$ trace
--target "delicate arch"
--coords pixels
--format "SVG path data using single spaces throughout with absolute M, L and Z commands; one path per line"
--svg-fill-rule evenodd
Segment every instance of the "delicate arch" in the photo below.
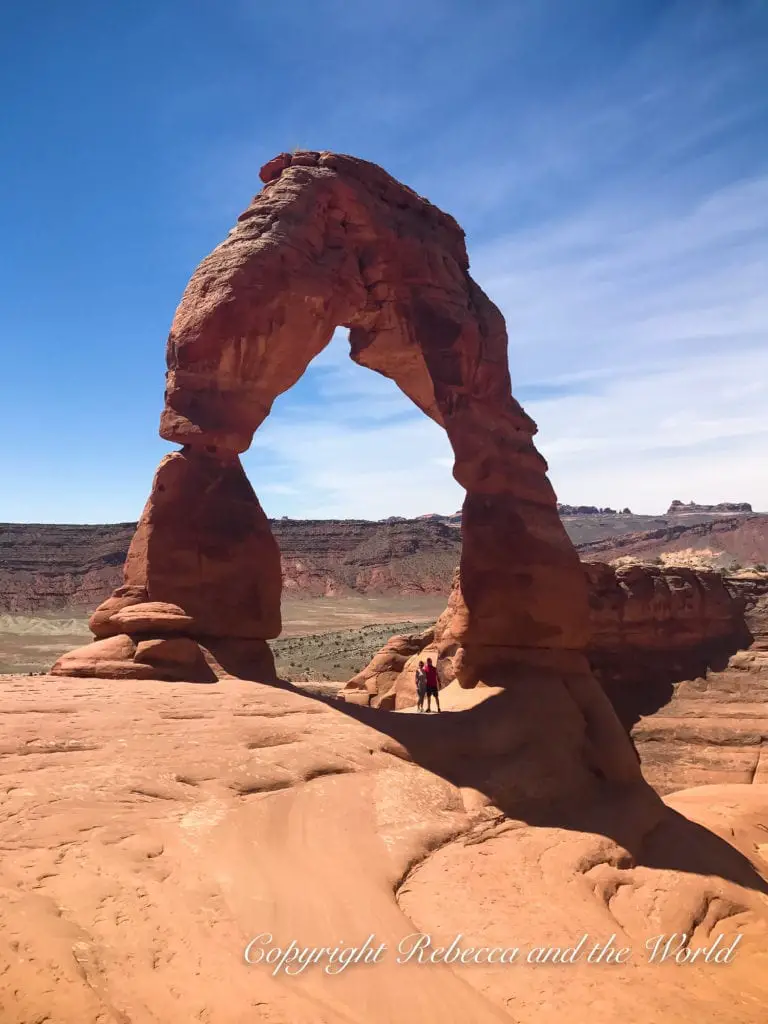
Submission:
M 188 614 L 185 628 L 194 634 L 221 635 L 231 621 L 231 636 L 267 639 L 279 628 L 279 598 L 275 609 L 275 555 L 265 538 L 264 517 L 251 490 L 251 512 L 245 514 L 241 496 L 249 490 L 238 461 L 278 395 L 293 386 L 339 326 L 349 327 L 352 359 L 394 380 L 419 408 L 446 429 L 454 454 L 454 476 L 467 492 L 463 510 L 462 590 L 465 606 L 455 632 L 465 651 L 460 677 L 469 684 L 488 669 L 514 661 L 580 660 L 587 633 L 586 589 L 578 558 L 560 522 L 545 462 L 532 444 L 536 426 L 512 396 L 507 360 L 507 337 L 502 314 L 470 276 L 463 231 L 454 220 L 372 163 L 331 153 L 303 152 L 280 155 L 261 169 L 265 185 L 224 240 L 195 270 L 175 315 L 167 346 L 167 380 L 160 435 L 185 447 L 159 472 L 128 559 L 125 602 L 168 602 Z M 174 554 L 178 545 L 160 475 L 172 480 L 187 509 L 183 557 Z M 241 585 L 245 572 L 272 579 L 256 594 L 252 616 L 229 596 L 255 592 Z M 227 516 L 251 525 L 257 545 L 241 529 L 235 557 L 227 548 Z M 226 565 L 224 572 L 196 552 L 210 551 L 211 522 L 218 537 L 214 556 Z M 121 629 L 112 611 L 95 621 L 100 631 Z M 208 513 L 196 517 L 193 496 L 197 487 Z M 217 494 L 218 515 L 211 516 L 211 494 Z M 205 610 L 211 601 L 221 609 L 216 617 Z M 193 596 L 204 581 L 205 599 Z

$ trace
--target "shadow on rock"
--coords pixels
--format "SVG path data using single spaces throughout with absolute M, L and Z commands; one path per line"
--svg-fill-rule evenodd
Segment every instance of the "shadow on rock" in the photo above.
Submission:
M 669 808 L 643 779 L 636 754 L 597 681 L 591 676 L 565 677 L 538 671 L 532 676 L 521 673 L 501 690 L 487 690 L 488 696 L 469 709 L 436 715 L 401 714 L 371 709 L 321 696 L 310 697 L 386 736 L 382 750 L 442 777 L 460 789 L 468 808 L 494 807 L 509 819 L 529 825 L 607 836 L 627 853 L 624 867 L 646 867 L 719 877 L 768 896 L 768 886 L 745 854 L 713 832 Z

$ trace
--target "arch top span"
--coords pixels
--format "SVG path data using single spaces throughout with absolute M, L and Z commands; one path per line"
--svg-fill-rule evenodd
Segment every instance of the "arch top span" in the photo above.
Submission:
M 263 186 L 227 236 L 194 272 L 175 315 L 167 344 L 166 392 L 159 433 L 183 448 L 162 462 L 126 562 L 126 584 L 93 615 L 92 628 L 106 646 L 60 666 L 61 673 L 92 671 L 99 657 L 126 674 L 156 672 L 158 659 L 194 658 L 194 652 L 180 641 L 185 636 L 209 645 L 219 637 L 216 657 L 243 672 L 243 662 L 256 658 L 260 673 L 269 654 L 264 641 L 279 632 L 280 562 L 269 526 L 238 460 L 279 395 L 293 386 L 339 325 L 349 328 L 352 359 L 389 378 L 446 431 L 454 453 L 454 476 L 467 492 L 462 514 L 461 607 L 452 635 L 463 649 L 458 677 L 468 685 L 479 680 L 503 682 L 510 665 L 521 664 L 583 670 L 588 626 L 586 584 L 580 563 L 560 521 L 545 462 L 532 443 L 537 428 L 512 395 L 507 358 L 507 336 L 503 316 L 470 275 L 464 233 L 455 220 L 374 164 L 342 154 L 305 151 L 280 155 L 261 168 Z
M 289 389 L 330 339 L 336 326 L 349 327 L 352 359 L 391 378 L 429 416 L 446 428 L 453 443 L 456 423 L 477 419 L 482 430 L 490 408 L 510 443 L 532 436 L 537 428 L 512 397 L 507 360 L 507 334 L 500 312 L 471 277 L 463 230 L 453 218 L 372 163 L 333 153 L 302 152 L 278 156 L 261 169 L 265 184 L 222 243 L 201 264 L 190 281 L 175 316 L 167 346 L 167 391 L 160 432 L 169 441 L 244 451 L 278 395 Z M 469 487 L 468 467 L 456 466 L 460 483 Z M 458 427 L 466 442 L 468 431 Z

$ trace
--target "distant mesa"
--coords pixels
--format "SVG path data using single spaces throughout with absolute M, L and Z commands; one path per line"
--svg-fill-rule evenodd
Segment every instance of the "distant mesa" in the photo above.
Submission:
M 576 506 L 558 503 L 557 507 L 558 511 L 561 516 L 587 515 L 633 515 L 628 506 L 619 511 L 610 507 L 606 507 L 586 506 L 582 505 Z
M 417 516 L 414 521 L 419 522 L 433 522 L 451 526 L 460 527 L 462 520 L 462 512 L 459 510 L 454 513 L 447 515 L 436 513 L 430 513 Z M 398 517 L 390 517 L 387 521 L 395 521 Z
M 696 513 L 721 513 L 725 514 L 744 513 L 748 514 L 753 513 L 753 509 L 750 503 L 744 502 L 733 503 L 729 502 L 722 502 L 714 505 L 700 504 L 691 501 L 686 504 L 678 500 L 673 500 L 670 505 L 666 514 Z

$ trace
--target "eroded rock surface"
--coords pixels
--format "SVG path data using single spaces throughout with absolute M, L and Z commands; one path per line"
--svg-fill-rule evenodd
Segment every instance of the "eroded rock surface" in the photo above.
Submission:
M 253 1024 L 390 1024 L 395 1021 L 484 1022 L 634 1024 L 762 1024 L 768 994 L 768 786 L 725 786 L 674 795 L 668 810 L 637 775 L 608 787 L 599 775 L 608 767 L 571 692 L 556 676 L 535 673 L 464 712 L 427 717 L 342 707 L 257 683 L 222 682 L 212 687 L 142 681 L 4 677 L 0 682 L 0 832 L 0 1017 L 5 1024 L 134 1022 L 138 1024 Z M 626 964 L 396 964 L 398 942 L 415 932 L 428 932 L 436 945 L 521 947 L 574 946 L 583 935 L 633 951 Z M 371 932 L 388 949 L 380 962 L 329 976 L 318 965 L 295 977 L 243 962 L 247 943 L 266 932 L 283 948 L 293 939 L 305 946 L 361 945 Z M 691 948 L 741 938 L 732 964 L 648 965 L 645 942 L 659 933 L 687 933 Z M 559 743 L 541 742 L 548 727 Z
M 590 611 L 594 634 L 587 649 L 590 665 L 632 738 L 640 758 L 645 778 L 664 795 L 691 786 L 731 783 L 768 783 L 768 581 L 762 573 L 729 577 L 704 570 L 642 566 L 613 567 L 597 564 L 584 564 L 590 581 Z M 410 637 L 393 637 L 362 672 L 349 681 L 341 696 L 373 707 L 408 709 L 416 703 L 414 676 L 417 661 L 431 655 L 447 687 L 455 677 L 455 663 L 459 651 L 446 629 L 461 602 L 458 573 L 448 607 L 435 627 Z M 443 707 L 463 707 L 465 703 L 450 687 L 441 698 Z
M 391 378 L 428 415 L 445 427 L 455 453 L 454 476 L 468 491 L 463 513 L 462 571 L 469 614 L 463 638 L 465 647 L 480 658 L 485 645 L 579 651 L 585 636 L 584 589 L 575 554 L 557 515 L 554 493 L 545 475 L 546 465 L 531 441 L 536 426 L 512 397 L 507 362 L 507 338 L 502 315 L 470 276 L 463 232 L 453 219 L 372 164 L 331 153 L 302 153 L 282 156 L 263 170 L 264 187 L 227 238 L 198 268 L 184 295 L 169 336 L 166 402 L 160 433 L 170 441 L 243 451 L 278 395 L 290 387 L 329 340 L 337 324 L 349 327 L 352 359 Z
M 176 313 L 167 344 L 167 379 L 160 435 L 184 448 L 162 461 L 125 565 L 125 589 L 93 619 L 98 635 L 129 630 L 119 622 L 140 615 L 142 637 L 177 635 L 186 615 L 185 635 L 266 639 L 279 632 L 279 566 L 269 527 L 237 461 L 278 396 L 293 385 L 340 325 L 349 327 L 352 359 L 392 379 L 425 413 L 445 428 L 454 452 L 454 476 L 467 492 L 462 512 L 462 582 L 465 613 L 452 627 L 463 652 L 455 671 L 468 682 L 504 673 L 524 664 L 551 664 L 581 672 L 587 631 L 586 589 L 579 561 L 560 521 L 545 462 L 532 443 L 536 426 L 512 396 L 507 359 L 507 336 L 502 314 L 471 277 L 463 232 L 456 221 L 373 164 L 333 153 L 301 152 L 281 155 L 261 169 L 264 186 L 227 237 L 195 270 Z M 154 623 L 128 605 L 153 609 Z M 68 674 L 66 656 L 53 667 L 56 674 Z M 157 602 L 179 609 L 161 613 Z
M 89 626 L 100 641 L 62 656 L 53 667 L 52 674 L 115 678 L 148 678 L 153 664 L 155 677 L 203 682 L 216 679 L 208 650 L 230 640 L 257 653 L 252 667 L 237 660 L 244 678 L 275 679 L 274 667 L 265 641 L 280 633 L 280 554 L 265 515 L 243 471 L 238 457 L 186 448 L 166 456 L 157 470 L 151 493 L 130 545 L 124 569 L 124 584 L 94 612 Z
M 749 628 L 759 629 L 762 596 L 768 589 L 768 580 L 730 587 L 717 571 L 644 565 L 616 566 L 599 563 L 582 564 L 588 589 L 590 630 L 586 651 L 591 666 L 624 716 L 631 718 L 665 691 L 669 697 L 673 682 L 704 675 L 711 666 L 723 668 L 731 653 L 749 646 L 754 638 Z M 411 638 L 393 638 L 362 672 L 349 681 L 345 692 L 363 689 L 370 694 L 373 706 L 405 708 L 415 703 L 414 672 L 418 660 L 429 655 L 435 662 L 445 683 L 462 674 L 456 670 L 464 655 L 461 644 L 467 611 L 457 571 L 445 612 L 440 617 L 433 630 Z M 408 650 L 408 658 L 400 663 L 391 655 Z
M 641 565 L 611 566 L 599 563 L 584 563 L 589 583 L 592 633 L 588 649 L 590 662 L 624 720 L 629 724 L 643 711 L 657 706 L 670 696 L 673 683 L 704 676 L 710 668 L 723 668 L 731 654 L 753 642 L 745 619 L 743 602 L 731 593 L 723 576 L 713 570 Z

